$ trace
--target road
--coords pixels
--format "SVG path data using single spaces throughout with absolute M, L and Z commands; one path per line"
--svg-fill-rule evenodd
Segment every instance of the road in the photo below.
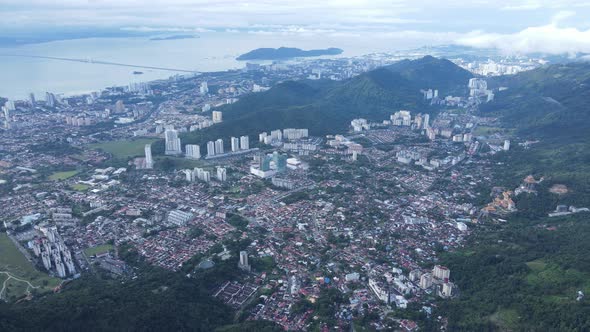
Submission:
M 2 296 L 6 288 L 7 282 L 12 279 L 14 279 L 18 281 L 26 283 L 28 285 L 27 290 L 28 293 L 29 288 L 37 289 L 41 287 L 32 285 L 29 281 L 25 280 L 15 277 L 8 272 L 4 271 L 0 271 L 0 274 L 5 274 L 9 277 L 4 281 L 1 291 L 0 289 L 0 299 L 4 298 Z

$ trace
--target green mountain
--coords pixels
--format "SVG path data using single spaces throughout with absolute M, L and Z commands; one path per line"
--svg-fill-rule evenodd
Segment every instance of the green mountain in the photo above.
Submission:
M 183 143 L 204 144 L 207 140 L 238 135 L 254 135 L 261 132 L 281 128 L 308 128 L 313 135 L 321 135 L 346 131 L 352 119 L 362 117 L 372 120 L 382 120 L 400 109 L 407 109 L 418 112 L 432 112 L 431 107 L 423 101 L 421 89 L 430 88 L 438 89 L 441 93 L 449 93 L 464 90 L 472 74 L 447 60 L 428 56 L 421 59 L 403 61 L 394 65 L 381 68 L 365 73 L 348 80 L 338 82 L 330 81 L 288 81 L 278 85 L 266 92 L 248 95 L 233 104 L 222 107 L 224 122 L 201 131 L 191 133 L 184 136 Z
M 590 301 L 576 301 L 577 291 L 590 293 L 590 246 L 587 239 L 590 235 L 589 214 L 584 213 L 552 218 L 546 216 L 560 204 L 590 208 L 590 110 L 587 105 L 590 95 L 590 63 L 570 63 L 563 65 L 552 65 L 514 75 L 495 78 L 487 81 L 493 87 L 507 87 L 508 89 L 498 93 L 493 103 L 483 105 L 480 110 L 483 115 L 499 117 L 505 127 L 511 128 L 519 138 L 540 140 L 527 149 L 514 144 L 510 151 L 497 154 L 494 161 L 501 166 L 494 174 L 495 184 L 514 188 L 530 173 L 537 178 L 544 177 L 544 181 L 537 185 L 537 194 L 522 194 L 514 198 L 519 212 L 511 216 L 506 224 L 483 224 L 462 251 L 443 255 L 441 259 L 453 272 L 455 281 L 461 290 L 460 298 L 442 304 L 441 310 L 449 319 L 448 330 L 467 331 L 584 331 L 590 329 Z M 566 185 L 568 192 L 560 195 L 551 193 L 550 188 L 556 184 Z
M 552 140 L 556 138 L 574 140 L 587 139 L 590 126 L 590 112 L 586 104 L 590 98 L 590 62 L 577 62 L 567 64 L 546 66 L 512 76 L 499 77 L 490 81 L 492 87 L 507 87 L 507 90 L 499 92 L 494 103 L 483 105 L 481 110 L 484 114 L 500 116 L 506 125 L 517 128 L 520 134 Z

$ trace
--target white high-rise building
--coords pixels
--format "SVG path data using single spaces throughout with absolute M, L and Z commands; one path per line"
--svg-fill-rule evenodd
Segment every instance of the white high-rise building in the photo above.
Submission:
M 282 141 L 283 135 L 281 130 L 279 129 L 277 130 L 271 131 L 271 140 L 274 141 Z
M 202 180 L 205 182 L 210 182 L 211 178 L 211 175 L 209 171 L 203 171 L 202 174 Z
M 226 181 L 227 176 L 227 172 L 226 168 L 220 167 L 218 167 L 217 170 L 217 178 L 218 180 L 223 182 Z
M 248 260 L 248 255 L 247 251 L 240 251 L 240 257 L 238 267 L 241 269 L 245 270 L 250 271 L 250 266 Z
M 221 123 L 222 121 L 222 112 L 220 111 L 213 111 L 212 114 L 212 119 L 213 123 Z
M 243 150 L 249 150 L 249 137 L 247 136 L 241 136 L 240 139 L 240 149 Z
M 510 140 L 505 140 L 504 143 L 503 148 L 506 152 L 507 151 L 510 149 L 510 144 L 511 144 Z
M 47 106 L 50 107 L 54 107 L 56 104 L 56 99 L 54 94 L 49 92 L 46 92 L 46 99 L 45 101 Z
M 429 128 L 429 118 L 430 118 L 429 114 L 425 114 L 424 117 L 423 124 L 423 128 L 425 129 Z
M 2 108 L 4 119 L 4 128 L 6 129 L 10 129 L 11 127 L 11 125 L 10 112 L 8 108 L 4 106 L 2 106 Z
M 29 95 L 29 103 L 33 108 L 36 104 L 36 102 L 34 93 L 31 92 Z
M 209 92 L 208 88 L 208 84 L 207 81 L 202 81 L 200 85 L 200 89 L 199 90 L 201 95 L 205 95 Z
M 215 141 L 215 154 L 222 154 L 224 153 L 224 149 L 223 140 L 221 139 L 219 139 Z
M 240 148 L 239 143 L 239 139 L 235 137 L 231 137 L 231 151 L 234 152 L 238 151 Z
M 447 267 L 439 265 L 435 265 L 433 269 L 433 276 L 438 279 L 442 280 L 447 279 L 450 277 L 450 271 Z
M 180 154 L 182 153 L 181 144 L 180 138 L 178 138 L 178 133 L 177 131 L 172 129 L 173 130 L 166 130 L 165 133 L 165 154 L 168 155 L 175 155 Z
M 200 159 L 201 157 L 200 150 L 200 146 L 198 145 L 189 144 L 185 146 L 186 158 L 191 159 Z
M 151 144 L 146 144 L 144 149 L 145 151 L 145 168 L 148 169 L 152 169 L 153 167 L 153 161 L 152 157 Z
M 283 137 L 288 140 L 294 140 L 303 138 L 308 137 L 308 129 L 302 128 L 303 129 L 287 128 L 283 130 Z
M 122 100 L 118 100 L 115 104 L 115 109 L 116 113 L 124 113 L 125 111 L 125 106 Z
M 4 106 L 10 111 L 14 111 L 16 109 L 14 101 L 10 100 L 6 101 Z
M 210 140 L 207 144 L 207 155 L 210 156 L 214 156 L 215 154 L 215 142 L 211 141 Z

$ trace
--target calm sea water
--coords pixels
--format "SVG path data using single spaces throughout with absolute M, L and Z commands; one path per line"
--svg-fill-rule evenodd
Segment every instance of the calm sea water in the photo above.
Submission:
M 391 51 L 400 48 L 385 42 L 377 42 L 359 38 L 337 37 L 327 39 L 307 36 L 292 36 L 243 33 L 201 33 L 200 38 L 158 41 L 152 41 L 147 38 L 108 38 L 69 40 L 7 48 L 0 48 L 0 54 L 17 54 L 88 59 L 138 65 L 194 70 L 203 72 L 228 70 L 243 67 L 246 63 L 234 60 L 239 55 L 259 47 L 297 47 L 305 49 L 335 47 L 344 49 L 342 56 L 356 56 L 374 52 Z M 127 84 L 131 82 L 147 81 L 169 77 L 176 73 L 170 71 L 146 69 L 87 63 L 13 56 L 0 56 L 0 96 L 16 99 L 25 99 L 30 92 L 34 92 L 37 98 L 43 98 L 46 91 L 69 95 L 94 91 L 110 86 Z M 134 70 L 142 71 L 144 75 L 133 75 Z M 411 45 L 403 44 L 404 48 Z

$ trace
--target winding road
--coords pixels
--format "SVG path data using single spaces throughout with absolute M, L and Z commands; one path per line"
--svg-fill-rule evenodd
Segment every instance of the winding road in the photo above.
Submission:
M 8 272 L 4 271 L 0 271 L 0 274 L 6 274 L 8 277 L 3 283 L 2 289 L 0 291 L 0 299 L 3 299 L 3 294 L 6 288 L 8 280 L 14 279 L 18 281 L 26 283 L 28 286 L 26 291 L 28 292 L 30 288 L 37 289 L 41 287 L 32 285 L 29 281 L 22 279 L 19 278 L 12 275 Z

